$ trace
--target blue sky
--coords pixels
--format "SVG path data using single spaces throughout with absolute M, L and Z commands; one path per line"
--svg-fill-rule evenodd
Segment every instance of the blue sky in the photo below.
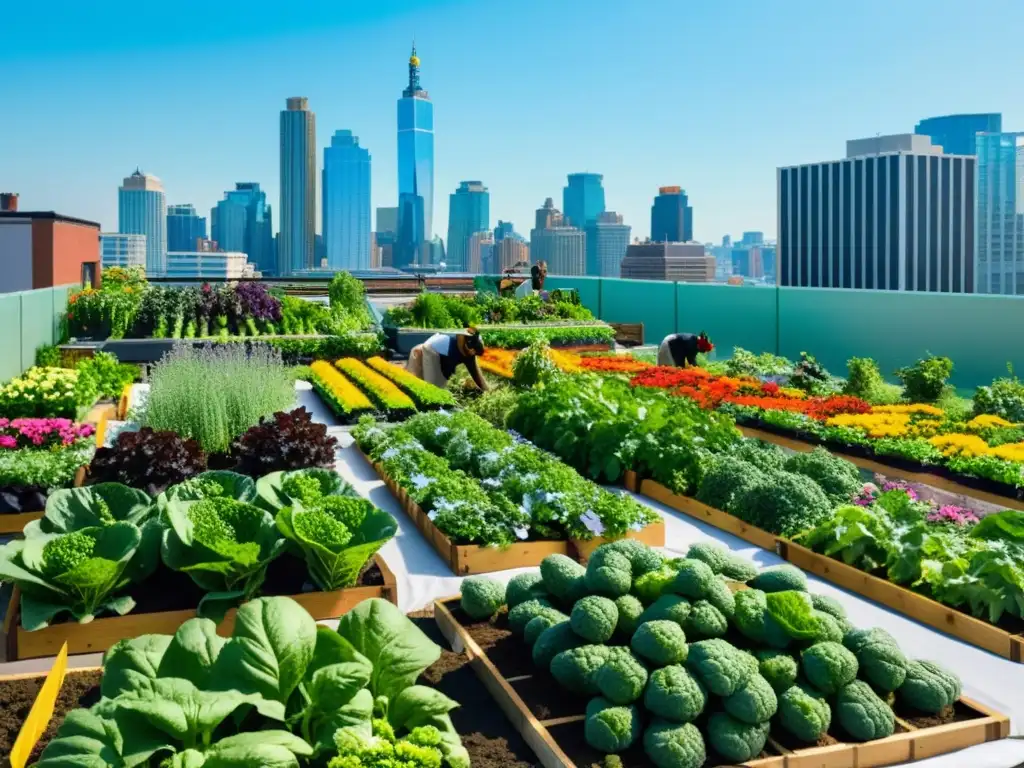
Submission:
M 373 205 L 393 205 L 396 197 L 396 101 L 407 79 L 406 62 L 413 36 L 423 61 L 422 81 L 435 103 L 436 145 L 435 230 L 446 236 L 449 193 L 464 179 L 481 179 L 490 188 L 492 227 L 500 217 L 528 232 L 536 208 L 550 195 L 559 207 L 567 172 L 603 172 L 609 209 L 620 211 L 639 237 L 648 235 L 650 202 L 659 185 L 682 185 L 691 197 L 697 239 L 707 241 L 753 229 L 775 235 L 775 167 L 842 156 L 848 138 L 909 131 L 921 117 L 958 112 L 1002 111 L 1005 129 L 1024 130 L 1023 1 L 992 0 L 974 11 L 966 0 L 770 0 L 511 0 L 502 4 L 488 0 L 300 0 L 149 3 L 110 1 L 6 4 L 0 25 L 0 189 L 21 192 L 23 209 L 52 210 L 101 222 L 105 230 L 117 229 L 116 187 L 137 165 L 163 179 L 169 203 L 194 203 L 204 214 L 236 180 L 259 181 L 267 191 L 278 221 L 278 114 L 288 96 L 307 95 L 317 118 L 318 163 L 334 129 L 351 128 L 373 155 Z

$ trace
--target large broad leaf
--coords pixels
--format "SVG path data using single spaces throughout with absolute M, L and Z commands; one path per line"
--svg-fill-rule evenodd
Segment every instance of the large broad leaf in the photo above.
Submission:
M 433 717 L 446 715 L 452 710 L 458 707 L 459 703 L 435 689 L 420 685 L 413 685 L 403 690 L 399 695 L 389 702 L 388 719 L 396 731 L 409 730 L 424 724 Z
M 158 678 L 150 681 L 145 688 L 137 688 L 122 694 L 117 701 L 117 709 L 132 712 L 144 718 L 153 727 L 186 744 L 205 743 L 220 724 L 238 708 L 259 699 L 257 695 L 245 695 L 236 690 L 218 691 L 205 691 L 199 689 L 187 680 L 176 678 Z
M 160 676 L 158 671 L 172 638 L 166 635 L 148 634 L 133 638 L 120 640 L 105 653 L 103 663 L 103 677 L 101 683 L 101 694 L 108 698 L 114 698 L 120 694 L 137 688 L 143 679 L 154 679 Z M 172 675 L 180 678 L 185 675 Z
M 325 713 L 314 722 L 310 722 L 309 736 L 317 751 L 331 750 L 335 743 L 335 735 L 339 729 L 344 729 L 368 740 L 372 735 L 372 722 L 374 699 L 369 689 L 363 688 L 355 693 L 348 703 L 333 712 Z
M 292 692 L 301 681 L 313 656 L 317 632 L 315 622 L 306 610 L 289 598 L 272 597 L 253 600 L 238 608 L 232 640 L 223 647 L 211 672 L 210 686 L 218 691 L 237 690 L 247 694 L 258 694 L 267 701 L 256 704 L 263 715 L 281 720 L 284 716 L 285 704 Z
M 123 742 L 119 728 L 114 720 L 101 717 L 89 709 L 75 709 L 67 714 L 56 735 L 47 745 L 36 765 L 45 768 L 116 768 L 126 765 L 122 757 Z
M 221 651 L 228 640 L 216 634 L 217 625 L 213 621 L 203 618 L 193 618 L 181 625 L 173 637 L 169 641 L 159 663 L 157 677 L 175 677 L 187 679 L 199 688 L 207 687 L 212 669 Z
M 273 514 L 284 508 L 292 506 L 297 501 L 283 490 L 284 481 L 296 476 L 314 477 L 319 483 L 322 496 L 333 496 L 331 495 L 358 497 L 358 493 L 333 470 L 320 468 L 310 468 L 296 471 L 280 471 L 269 474 L 259 479 L 256 484 L 257 503 Z
M 396 697 L 403 689 L 412 685 L 420 674 L 440 657 L 441 649 L 393 604 L 382 599 L 373 598 L 362 602 L 340 619 L 338 632 L 349 641 L 356 650 L 370 660 L 374 667 L 369 687 L 374 696 Z
M 158 500 L 162 508 L 169 501 L 182 501 L 199 500 L 216 496 L 229 498 L 248 503 L 254 503 L 257 497 L 255 482 L 246 475 L 230 471 L 205 471 L 183 482 L 168 488 Z
M 789 590 L 766 594 L 766 603 L 768 613 L 784 630 L 791 638 L 798 639 L 813 640 L 818 636 L 819 632 L 818 620 L 814 615 L 813 605 L 808 594 L 802 591 Z
M 264 730 L 238 734 L 221 739 L 206 752 L 203 768 L 287 768 L 298 768 L 300 764 L 298 757 L 312 757 L 313 749 L 306 741 L 286 731 L 276 730 Z
M 980 520 L 971 530 L 970 537 L 986 539 L 1007 539 L 1019 542 L 1024 542 L 1024 512 L 1015 510 L 1005 510 L 998 513 L 987 515 Z
M 363 522 L 353 534 L 352 539 L 342 547 L 331 547 L 311 538 L 302 535 L 296 529 L 294 520 L 298 515 L 317 514 L 316 510 L 308 510 L 298 506 L 283 509 L 277 514 L 276 524 L 283 536 L 296 544 L 303 554 L 311 576 L 322 590 L 331 591 L 355 585 L 360 572 L 369 559 L 397 533 L 397 524 L 392 516 L 365 501 L 367 509 Z
M 140 526 L 156 514 L 153 499 L 143 491 L 118 483 L 102 483 L 90 486 L 56 490 L 48 497 L 44 516 L 39 522 L 39 533 L 55 533 L 77 531 L 85 528 L 110 525 L 116 522 L 130 522 Z

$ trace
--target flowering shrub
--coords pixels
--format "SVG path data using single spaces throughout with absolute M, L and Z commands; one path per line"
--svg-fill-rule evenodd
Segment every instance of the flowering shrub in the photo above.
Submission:
M 33 367 L 22 375 L 7 382 L 0 390 L 0 414 L 8 418 L 27 417 L 74 417 L 79 407 L 89 405 L 96 397 L 95 382 L 91 378 L 79 376 L 77 371 L 60 368 L 47 368 Z
M 89 424 L 77 424 L 68 419 L 58 418 L 23 418 L 10 420 L 6 418 L 0 418 L 0 448 L 6 449 L 27 448 L 49 448 L 69 446 L 80 440 L 90 437 L 96 433 L 94 427 Z
M 941 451 L 945 457 L 963 455 L 970 457 L 982 455 L 989 452 L 989 448 L 983 439 L 974 435 L 954 434 L 947 434 L 943 435 L 937 435 L 929 439 L 930 443 Z
M 581 357 L 578 364 L 583 369 L 600 373 L 615 374 L 632 374 L 641 372 L 651 367 L 650 364 L 627 355 L 615 356 L 603 356 Z
M 975 525 L 979 520 L 978 516 L 971 510 L 961 507 L 953 505 L 945 505 L 926 514 L 926 520 L 931 523 L 942 524 L 950 524 L 962 527 Z

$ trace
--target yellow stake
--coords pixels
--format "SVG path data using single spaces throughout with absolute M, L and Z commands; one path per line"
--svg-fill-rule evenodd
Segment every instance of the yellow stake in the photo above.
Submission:
M 48 725 L 53 713 L 55 704 L 65 676 L 67 665 L 67 645 L 65 642 L 51 670 L 43 684 L 15 742 L 9 758 L 12 768 L 24 768 L 31 753 Z

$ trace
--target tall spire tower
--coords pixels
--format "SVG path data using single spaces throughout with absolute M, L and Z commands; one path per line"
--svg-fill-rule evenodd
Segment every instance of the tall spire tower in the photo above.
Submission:
M 420 81 L 420 61 L 414 42 L 408 62 L 408 84 L 397 104 L 398 150 L 398 225 L 393 264 L 400 268 L 426 261 L 425 247 L 432 239 L 432 220 L 434 189 L 434 138 L 433 105 L 426 90 L 422 88 Z

